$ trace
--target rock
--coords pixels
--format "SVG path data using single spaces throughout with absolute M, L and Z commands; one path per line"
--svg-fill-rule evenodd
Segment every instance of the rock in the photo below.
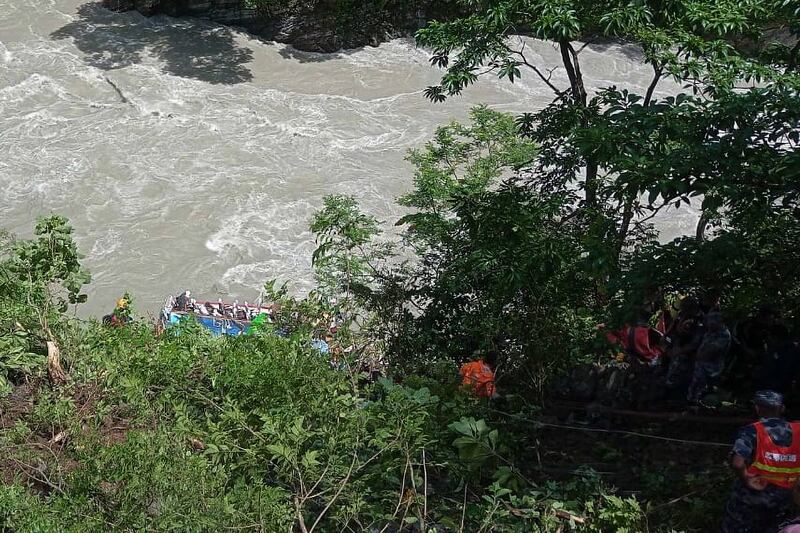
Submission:
M 160 3 L 160 0 L 134 0 L 134 8 L 142 14 L 146 16 L 150 16 L 156 14 L 158 11 Z
M 272 2 L 261 8 L 254 8 L 245 0 L 103 0 L 105 7 L 117 11 L 137 10 L 147 17 L 161 12 L 171 16 L 192 16 L 225 24 L 238 26 L 263 37 L 291 45 L 298 50 L 314 52 L 330 53 L 345 48 L 355 48 L 363 46 L 376 46 L 389 39 L 403 35 L 408 35 L 433 18 L 441 20 L 461 14 L 456 0 L 386 0 L 380 8 L 374 0 L 362 0 L 347 2 L 340 0 L 319 0 Z
M 122 12 L 136 9 L 135 2 L 134 0 L 104 0 L 103 4 L 105 7 L 114 11 L 118 11 Z

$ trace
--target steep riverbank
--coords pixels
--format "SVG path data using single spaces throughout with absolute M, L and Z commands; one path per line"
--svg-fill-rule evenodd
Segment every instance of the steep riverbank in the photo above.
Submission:
M 375 46 L 390 39 L 409 34 L 423 25 L 427 20 L 444 18 L 459 12 L 454 1 L 410 0 L 329 0 L 274 2 L 260 0 L 104 0 L 104 5 L 116 11 L 135 10 L 147 16 L 162 13 L 172 16 L 190 16 L 242 27 L 253 33 L 278 42 L 290 44 L 299 50 L 317 52 L 332 52 L 370 45 Z

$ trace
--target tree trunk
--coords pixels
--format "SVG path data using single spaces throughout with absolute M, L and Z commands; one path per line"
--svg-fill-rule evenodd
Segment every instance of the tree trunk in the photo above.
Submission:
M 615 260 L 618 265 L 619 263 L 620 259 L 631 224 L 633 216 L 633 205 L 636 200 L 636 195 L 626 198 L 623 210 L 623 215 L 617 239 L 617 243 L 615 253 Z
M 654 73 L 653 79 L 647 89 L 643 103 L 643 106 L 647 107 L 651 103 L 654 92 L 663 72 L 663 68 L 659 65 L 653 65 Z
M 573 100 L 584 108 L 587 103 L 587 95 L 583 81 L 582 76 L 577 58 L 577 54 L 569 41 L 560 41 L 559 44 L 562 60 L 566 70 L 570 83 Z
M 615 258 L 618 265 L 619 259 L 623 250 L 630 228 L 633 217 L 633 209 L 634 203 L 638 200 L 635 194 L 626 199 L 624 203 L 622 219 L 618 235 L 618 239 Z M 647 89 L 643 102 L 643 107 L 648 107 L 651 103 L 655 89 L 663 73 L 663 66 L 653 64 L 654 75 Z
M 587 104 L 587 94 L 583 80 L 578 59 L 577 53 L 569 41 L 560 41 L 559 46 L 562 60 L 570 82 L 571 94 L 573 102 L 582 108 L 586 108 Z M 587 155 L 586 162 L 585 194 L 586 196 L 586 207 L 591 209 L 597 206 L 597 188 L 598 162 L 591 157 Z
M 697 224 L 695 238 L 699 241 L 705 241 L 705 232 L 709 221 L 709 217 L 704 210 L 704 212 L 702 212 Z
M 55 342 L 51 341 L 47 341 L 47 360 L 48 374 L 51 381 L 54 385 L 61 385 L 67 382 L 67 378 L 66 374 L 61 366 L 59 349 Z
M 597 187 L 598 165 L 597 161 L 590 157 L 586 157 L 586 176 L 585 183 L 586 205 L 589 209 L 595 208 L 597 204 Z

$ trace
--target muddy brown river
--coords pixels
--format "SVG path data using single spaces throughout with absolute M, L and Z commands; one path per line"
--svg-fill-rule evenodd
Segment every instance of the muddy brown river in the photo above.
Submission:
M 423 145 L 438 125 L 467 116 L 470 107 L 481 102 L 514 113 L 539 108 L 551 100 L 551 92 L 531 75 L 516 83 L 489 79 L 444 104 L 432 104 L 423 97 L 423 88 L 436 82 L 440 73 L 428 65 L 428 54 L 408 40 L 396 40 L 377 47 L 326 55 L 305 53 L 225 27 L 198 20 L 109 12 L 97 4 L 71 0 L 9 0 L 0 4 L 0 227 L 28 236 L 37 216 L 53 212 L 68 215 L 93 277 L 85 312 L 96 315 L 109 310 L 119 293 L 131 290 L 140 310 L 156 310 L 165 295 L 191 287 L 196 295 L 253 299 L 267 278 L 290 279 L 298 293 L 311 287 L 310 256 L 314 247 L 308 221 L 326 193 L 353 194 L 379 219 L 391 221 L 401 212 L 393 201 L 411 186 L 411 167 L 403 160 L 407 149 Z M 584 49 L 581 59 L 588 84 L 595 88 L 613 84 L 642 92 L 651 72 L 631 47 L 605 46 Z M 658 222 L 664 236 L 692 230 L 692 213 L 671 213 Z M 556 65 L 559 53 L 546 43 L 529 42 L 530 58 Z

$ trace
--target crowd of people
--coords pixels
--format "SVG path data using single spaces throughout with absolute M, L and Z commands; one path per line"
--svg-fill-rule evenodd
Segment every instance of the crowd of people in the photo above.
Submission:
M 730 453 L 730 464 L 737 477 L 726 507 L 722 529 L 726 533 L 800 533 L 800 519 L 788 523 L 784 522 L 791 513 L 793 497 L 800 503 L 800 423 L 788 422 L 784 417 L 784 395 L 790 393 L 800 374 L 800 348 L 777 311 L 769 306 L 763 306 L 745 319 L 729 323 L 721 306 L 719 293 L 707 292 L 699 298 L 688 296 L 677 299 L 673 307 L 652 303 L 639 308 L 635 322 L 616 331 L 607 333 L 607 339 L 617 346 L 631 363 L 647 369 L 655 380 L 662 383 L 667 398 L 678 398 L 692 406 L 709 406 L 704 402 L 711 391 L 720 386 L 737 393 L 755 391 L 753 403 L 759 420 L 740 429 Z
M 677 299 L 673 306 L 651 304 L 639 308 L 635 320 L 615 331 L 605 331 L 606 337 L 616 348 L 618 359 L 638 366 L 663 383 L 665 391 L 690 405 L 701 406 L 711 390 L 723 384 L 738 392 L 755 391 L 752 401 L 758 420 L 740 429 L 729 455 L 729 463 L 736 477 L 725 510 L 721 529 L 723 533 L 800 533 L 800 515 L 791 520 L 793 510 L 800 508 L 800 422 L 788 422 L 785 417 L 784 395 L 791 392 L 800 372 L 800 348 L 777 311 L 768 306 L 762 306 L 750 316 L 731 325 L 726 319 L 717 293 L 708 293 L 699 298 L 689 296 Z M 480 398 L 498 399 L 495 381 L 493 351 L 477 354 L 460 368 L 461 386 Z
M 688 296 L 676 299 L 674 305 L 666 306 L 653 303 L 643 306 L 637 311 L 635 320 L 616 331 L 606 331 L 606 337 L 629 362 L 645 364 L 662 383 L 667 397 L 683 399 L 691 405 L 703 405 L 704 398 L 716 386 L 727 383 L 738 391 L 768 389 L 786 394 L 800 373 L 800 349 L 778 313 L 769 306 L 761 306 L 754 315 L 729 325 L 721 308 L 719 293 L 710 292 L 699 298 Z

